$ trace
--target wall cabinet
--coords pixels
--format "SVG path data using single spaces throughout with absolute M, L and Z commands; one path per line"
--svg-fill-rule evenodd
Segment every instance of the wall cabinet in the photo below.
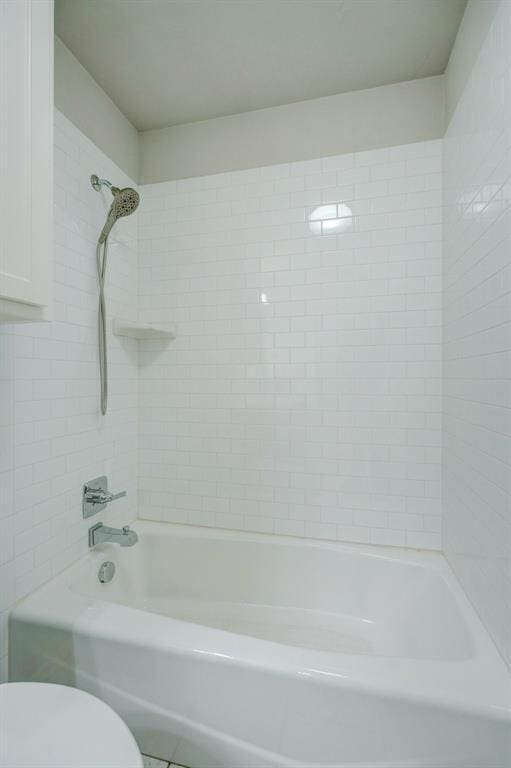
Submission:
M 5 322 L 42 320 L 51 318 L 53 240 L 53 0 L 0 0 L 0 320 Z

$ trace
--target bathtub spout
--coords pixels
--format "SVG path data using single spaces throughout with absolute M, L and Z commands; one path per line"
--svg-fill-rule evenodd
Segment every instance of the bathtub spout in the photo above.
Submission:
M 104 525 L 100 522 L 89 529 L 89 548 L 98 544 L 107 542 L 116 543 L 123 547 L 127 547 L 132 546 L 137 543 L 138 537 L 135 531 L 131 530 L 129 526 L 125 526 L 121 529 L 109 527 Z

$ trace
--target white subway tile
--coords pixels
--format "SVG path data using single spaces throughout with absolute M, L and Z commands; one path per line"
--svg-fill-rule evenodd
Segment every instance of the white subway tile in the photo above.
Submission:
M 509 242 L 511 211 L 509 194 L 511 174 L 509 146 L 511 134 L 509 104 L 497 98 L 502 82 L 509 82 L 510 55 L 508 47 L 501 56 L 494 34 L 508 33 L 511 28 L 511 5 L 502 2 L 447 130 L 444 146 L 444 255 L 443 266 L 444 304 L 443 487 L 443 541 L 446 555 L 479 614 L 506 660 L 511 664 L 511 586 L 508 581 L 511 570 L 511 520 L 510 479 L 511 393 L 509 387 L 511 336 L 509 324 L 510 291 Z M 412 546 L 429 546 L 438 534 L 436 519 L 426 514 L 424 530 L 419 539 L 409 538 Z M 432 486 L 427 492 L 439 493 L 439 487 Z M 435 502 L 428 499 L 423 503 L 434 506 Z
M 104 223 L 108 202 L 90 188 L 89 176 L 94 172 L 123 187 L 134 184 L 63 116 L 56 111 L 55 156 L 56 212 L 55 321 L 1 328 L 0 333 L 1 369 L 0 400 L 10 415 L 6 422 L 0 408 L 0 479 L 1 539 L 0 610 L 5 609 L 86 552 L 88 521 L 82 521 L 80 491 L 84 481 L 106 472 L 113 488 L 127 487 L 130 496 L 115 510 L 106 512 L 111 524 L 130 523 L 136 516 L 137 430 L 125 427 L 137 423 L 137 356 L 114 336 L 109 336 L 111 400 L 107 418 L 98 417 L 99 403 L 96 339 L 97 291 L 95 271 L 95 240 Z M 134 218 L 113 231 L 108 274 L 109 315 L 135 316 L 137 304 L 136 223 Z M 165 208 L 158 195 L 150 199 L 161 209 Z M 71 537 L 77 544 L 68 545 Z
M 177 184 L 187 198 L 169 198 L 164 185 L 151 185 L 149 207 L 142 188 L 143 246 L 139 251 L 140 311 L 150 321 L 159 312 L 181 321 L 178 340 L 160 353 L 157 364 L 141 367 L 140 390 L 145 405 L 139 420 L 141 445 L 158 449 L 157 464 L 187 475 L 186 488 L 171 480 L 169 502 L 185 512 L 184 521 L 286 534 L 405 545 L 408 530 L 423 532 L 420 522 L 426 513 L 431 523 L 427 533 L 439 534 L 439 498 L 425 503 L 426 483 L 438 482 L 440 461 L 440 425 L 427 420 L 439 411 L 437 361 L 431 360 L 431 348 L 439 343 L 440 303 L 434 278 L 439 274 L 440 232 L 423 213 L 441 204 L 440 142 L 425 143 L 262 169 L 223 178 L 221 193 L 229 208 L 191 196 L 217 187 L 217 176 Z M 165 491 L 157 493 L 152 456 L 141 454 L 140 488 L 151 488 L 140 514 L 171 520 L 177 512 L 165 508 Z M 202 222 L 200 229 L 187 229 L 186 241 L 165 240 L 159 228 L 162 221 L 173 221 L 177 216 Z M 341 235 L 316 233 L 309 223 L 337 221 L 340 204 L 350 206 L 354 219 Z M 147 217 L 144 211 L 159 212 L 160 219 Z M 163 280 L 162 265 L 173 265 Z M 177 318 L 180 306 L 186 309 L 186 316 Z

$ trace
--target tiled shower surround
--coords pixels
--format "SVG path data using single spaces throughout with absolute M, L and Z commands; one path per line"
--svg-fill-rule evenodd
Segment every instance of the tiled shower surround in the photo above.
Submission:
M 79 558 L 88 548 L 87 531 L 92 521 L 82 519 L 81 496 L 83 482 L 106 473 L 113 490 L 127 489 L 129 495 L 103 512 L 101 518 L 107 525 L 129 524 L 137 515 L 137 341 L 109 337 L 110 377 L 110 409 L 105 419 L 99 415 L 97 332 L 98 294 L 94 247 L 111 200 L 93 191 L 88 177 L 94 172 L 124 186 L 134 184 L 63 116 L 55 112 L 55 221 L 54 322 L 0 326 L 0 683 L 7 677 L 7 616 L 12 604 Z M 112 233 L 107 278 L 110 314 L 131 317 L 137 308 L 137 217 L 131 217 Z
M 447 132 L 445 142 L 445 191 L 444 305 L 445 327 L 444 368 L 444 546 L 447 557 L 502 653 L 511 666 L 511 393 L 510 389 L 511 311 L 510 233 L 511 229 L 511 117 L 509 99 L 511 76 L 511 4 L 502 3 Z
M 141 344 L 140 399 L 140 515 L 151 519 L 332 539 L 433 548 L 440 548 L 441 338 L 441 140 L 142 187 L 139 220 L 139 307 L 142 320 L 176 322 L 176 341 Z
M 129 495 L 106 512 L 104 521 L 119 526 L 140 517 L 194 524 L 342 540 L 443 549 L 504 657 L 511 663 L 510 588 L 511 503 L 509 498 L 511 414 L 509 386 L 510 314 L 510 117 L 509 108 L 511 5 L 503 2 L 444 140 L 141 187 L 140 214 L 125 219 L 113 230 L 107 274 L 109 317 L 175 323 L 175 341 L 139 341 L 109 336 L 110 406 L 106 420 L 99 416 L 97 345 L 97 285 L 94 246 L 111 200 L 92 191 L 88 178 L 93 171 L 122 185 L 134 184 L 63 116 L 56 112 L 54 321 L 0 327 L 0 681 L 6 678 L 7 615 L 13 603 L 86 553 L 89 522 L 81 519 L 82 482 L 106 472 L 114 490 L 127 489 Z M 441 518 L 440 466 L 443 470 L 443 525 Z M 443 384 L 443 462 L 441 458 L 442 380 Z M 443 232 L 441 187 L 445 190 Z M 442 363 L 442 280 L 444 295 Z

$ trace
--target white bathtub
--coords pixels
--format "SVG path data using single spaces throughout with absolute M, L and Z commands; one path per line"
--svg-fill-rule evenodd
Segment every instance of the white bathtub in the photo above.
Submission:
M 130 726 L 143 752 L 197 768 L 262 768 L 266 766 L 318 766 L 474 768 L 509 768 L 511 764 L 511 697 L 507 670 L 441 554 L 321 543 L 291 539 L 138 521 L 139 544 L 128 549 L 105 544 L 19 604 L 10 617 L 11 679 L 64 682 L 91 692 L 113 706 Z M 100 584 L 96 575 L 100 564 L 107 559 L 116 563 L 116 575 L 111 583 Z

